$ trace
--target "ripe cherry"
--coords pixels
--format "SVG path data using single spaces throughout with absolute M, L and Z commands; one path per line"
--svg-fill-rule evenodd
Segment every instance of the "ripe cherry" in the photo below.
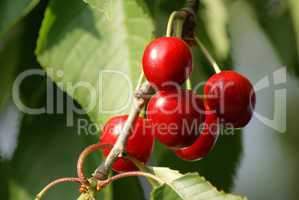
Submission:
M 153 133 L 158 140 L 170 148 L 175 149 L 188 146 L 194 143 L 199 133 L 200 126 L 204 120 L 204 107 L 201 98 L 190 90 L 186 90 L 178 89 L 179 90 L 160 91 L 155 94 L 150 100 L 148 104 L 147 111 L 147 118 L 152 127 Z
M 184 160 L 193 161 L 198 160 L 206 156 L 210 152 L 217 140 L 219 133 L 220 129 L 220 125 L 219 120 L 216 114 L 206 114 L 205 117 L 205 121 L 203 125 L 203 129 L 201 132 L 199 136 L 196 140 L 191 146 L 179 149 L 180 150 L 175 151 L 175 154 L 180 158 Z
M 205 85 L 204 89 L 204 93 L 206 97 L 205 104 L 208 108 L 210 110 L 216 111 L 218 115 L 224 123 L 229 124 L 236 128 L 240 128 L 245 126 L 251 119 L 256 99 L 254 90 L 252 85 L 248 79 L 242 75 L 236 72 L 232 71 L 223 71 L 210 77 Z
M 192 55 L 190 50 L 188 46 L 182 39 L 175 37 L 161 37 L 151 42 L 146 48 L 143 55 L 143 70 L 146 77 L 148 81 L 156 86 L 160 89 L 165 89 L 172 88 L 174 84 L 180 84 L 184 83 L 191 73 L 192 69 Z
M 125 152 L 129 155 L 135 158 L 141 162 L 146 163 L 149 159 L 152 152 L 154 141 L 154 137 L 151 133 L 150 127 L 146 125 L 146 121 L 139 117 L 136 120 L 132 129 L 131 130 L 131 134 L 128 140 L 126 145 Z M 102 134 L 100 138 L 100 144 L 109 144 L 114 145 L 128 117 L 126 114 L 122 116 L 117 116 L 110 119 L 104 126 Z M 135 165 L 132 162 L 125 158 L 118 158 L 116 162 L 113 164 L 112 169 L 117 172 L 132 171 L 137 169 Z M 103 148 L 104 157 L 108 155 L 111 149 L 112 148 Z

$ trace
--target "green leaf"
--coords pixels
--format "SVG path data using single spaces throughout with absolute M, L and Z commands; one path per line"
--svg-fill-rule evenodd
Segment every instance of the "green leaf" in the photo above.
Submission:
M 112 1 L 89 1 L 91 7 L 80 0 L 68 1 L 52 0 L 47 8 L 40 32 L 36 53 L 41 64 L 55 82 L 72 97 L 79 102 L 81 106 L 85 109 L 93 122 L 97 124 L 103 123 L 108 117 L 117 113 L 123 113 L 127 111 L 129 107 L 127 103 L 131 96 L 132 92 L 132 88 L 128 87 L 127 79 L 133 81 L 133 85 L 136 83 L 140 72 L 140 68 L 142 53 L 145 46 L 152 37 L 153 27 L 151 19 L 142 1 L 136 0 Z M 74 85 L 82 83 L 94 88 L 92 97 L 86 87 L 78 87 L 75 91 L 64 86 L 69 84 Z M 101 78 L 100 73 L 104 70 L 114 70 L 114 73 L 107 73 Z M 90 102 L 96 103 L 91 109 L 87 109 Z M 100 11 L 104 6 L 105 12 Z M 126 76 L 120 76 L 119 72 Z M 105 6 L 108 2 L 110 6 Z M 63 77 L 60 76 L 62 71 Z
M 1 9 L 0 16 L 0 38 L 17 23 L 20 19 L 28 14 L 39 2 L 39 0 L 13 0 L 15 1 L 7 0 L 1 0 L 0 3 L 0 11 Z
M 173 192 L 172 188 L 166 185 L 163 185 L 155 189 L 154 190 L 151 195 L 151 199 L 154 200 L 168 199 L 175 200 L 181 200 L 180 196 L 174 192 Z
M 189 173 L 184 175 L 176 171 L 169 169 L 170 168 L 153 167 L 152 169 L 155 175 L 165 182 L 164 184 L 159 187 L 155 188 L 152 193 L 152 199 L 155 200 L 208 200 L 212 199 L 225 200 L 223 199 L 230 200 L 242 200 L 247 198 L 230 194 L 226 194 L 223 192 L 218 190 L 202 177 L 195 173 Z

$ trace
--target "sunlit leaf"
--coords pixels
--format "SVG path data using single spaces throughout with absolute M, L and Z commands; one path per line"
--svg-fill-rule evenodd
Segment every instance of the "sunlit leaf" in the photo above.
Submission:
M 199 175 L 200 174 L 194 173 L 189 173 L 184 175 L 176 171 L 169 169 L 170 168 L 153 167 L 152 169 L 155 175 L 161 179 L 165 183 L 159 187 L 154 189 L 152 193 L 152 199 L 155 200 L 205 200 L 215 199 L 222 200 L 245 200 L 246 198 L 240 196 L 229 194 L 219 191 L 204 178 Z
M 45 17 L 41 29 L 36 52 L 40 63 L 56 83 L 71 96 L 80 103 L 82 107 L 86 110 L 92 121 L 97 124 L 105 122 L 108 117 L 117 113 L 122 113 L 127 111 L 129 107 L 129 102 L 132 92 L 132 88 L 130 84 L 130 80 L 135 84 L 138 78 L 141 68 L 140 69 L 141 58 L 145 45 L 149 42 L 152 37 L 153 27 L 151 19 L 141 1 L 136 0 L 114 1 L 99 1 L 95 4 L 92 4 L 96 1 L 88 1 L 91 6 L 79 0 L 68 2 L 69 1 L 52 0 L 46 11 Z M 84 87 L 77 87 L 75 91 L 66 85 L 74 86 L 77 84 L 84 84 L 93 90 L 89 90 Z M 99 5 L 105 6 L 105 12 L 101 12 Z

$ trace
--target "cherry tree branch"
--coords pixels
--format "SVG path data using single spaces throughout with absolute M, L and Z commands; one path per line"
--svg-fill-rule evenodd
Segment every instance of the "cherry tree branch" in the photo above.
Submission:
M 130 131 L 135 121 L 142 109 L 145 103 L 151 88 L 150 83 L 146 82 L 140 86 L 137 86 L 137 88 L 134 97 L 134 103 L 132 108 L 129 114 L 126 122 L 115 144 L 111 150 L 105 161 L 96 169 L 93 175 L 93 177 L 97 179 L 98 180 L 105 180 L 112 165 L 116 160 L 119 157 L 121 157 L 125 149 L 125 146 L 127 142 L 128 138 L 130 134 Z

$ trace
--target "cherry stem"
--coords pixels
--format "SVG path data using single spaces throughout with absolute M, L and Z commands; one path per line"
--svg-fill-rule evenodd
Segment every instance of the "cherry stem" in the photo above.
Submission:
M 169 37 L 172 35 L 172 32 L 174 28 L 174 21 L 175 23 L 175 29 L 174 33 L 176 37 L 182 38 L 183 33 L 183 29 L 186 18 L 186 14 L 185 11 L 175 11 L 170 15 L 167 27 L 167 31 L 166 36 Z M 192 86 L 190 78 L 188 78 L 186 82 L 186 88 L 190 90 L 192 89 Z
M 82 182 L 82 179 L 80 178 L 76 178 L 71 177 L 67 178 L 61 178 L 54 181 L 50 183 L 39 192 L 36 196 L 35 200 L 41 200 L 42 196 L 51 188 L 57 185 L 57 184 L 69 182 L 80 183 Z
M 200 38 L 195 37 L 194 39 L 195 39 L 197 45 L 198 45 L 205 56 L 210 64 L 213 68 L 215 72 L 216 73 L 220 73 L 221 71 L 220 67 L 219 66 L 212 56 L 211 55 L 207 49 L 199 39 Z
M 178 15 L 179 12 L 177 11 L 173 11 L 175 12 L 172 12 L 169 18 L 167 26 L 166 35 L 168 37 L 170 37 L 172 34 L 173 27 L 174 21 Z
M 138 171 L 135 171 L 131 172 L 126 172 L 118 174 L 103 181 L 99 181 L 97 188 L 98 191 L 114 181 L 124 178 L 128 177 L 137 176 L 141 176 L 145 177 L 150 178 L 156 181 L 160 184 L 163 184 L 164 182 L 164 181 L 154 175 L 150 173 Z
M 112 145 L 104 144 L 96 143 L 98 144 L 94 144 L 87 147 L 82 151 L 78 159 L 77 164 L 77 174 L 80 179 L 83 180 L 82 184 L 89 185 L 89 183 L 86 179 L 84 173 L 83 166 L 84 162 L 87 157 L 87 156 L 96 151 L 100 149 L 102 149 L 109 146 L 109 147 Z
M 187 14 L 184 10 L 179 10 L 181 11 L 176 11 L 172 12 L 170 16 L 167 24 L 166 37 L 171 37 L 174 33 L 176 37 L 180 37 L 181 38 L 183 34 L 183 30 L 185 21 L 188 15 Z M 174 30 L 175 27 L 175 32 Z
M 175 31 L 176 29 L 175 34 L 176 36 L 182 38 L 183 29 L 183 25 L 184 23 L 185 17 L 180 16 L 180 17 L 176 22 L 176 26 Z
M 192 83 L 190 78 L 189 77 L 186 81 L 186 89 L 188 90 L 192 90 Z

